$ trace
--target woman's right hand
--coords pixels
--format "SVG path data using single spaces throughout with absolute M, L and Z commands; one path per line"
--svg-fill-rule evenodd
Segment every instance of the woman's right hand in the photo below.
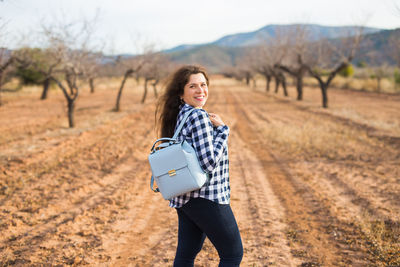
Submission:
M 219 115 L 213 113 L 209 113 L 209 117 L 212 124 L 216 127 L 225 125 L 225 124 L 222 120 Z

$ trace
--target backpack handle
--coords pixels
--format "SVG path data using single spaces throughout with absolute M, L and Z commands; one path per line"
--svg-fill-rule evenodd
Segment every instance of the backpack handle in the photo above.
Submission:
M 177 143 L 178 141 L 176 139 L 170 138 L 161 138 L 157 140 L 156 140 L 153 145 L 151 149 L 151 154 L 155 152 L 157 148 L 155 148 L 155 147 L 158 142 L 165 141 L 169 141 L 169 144 Z M 162 145 L 161 143 L 160 147 Z

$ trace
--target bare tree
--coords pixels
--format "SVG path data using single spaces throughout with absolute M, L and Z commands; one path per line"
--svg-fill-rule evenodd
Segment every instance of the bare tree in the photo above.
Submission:
M 266 91 L 268 92 L 270 89 L 270 83 L 272 79 L 273 76 L 272 69 L 273 68 L 271 59 L 270 58 L 270 54 L 269 47 L 267 46 L 259 46 L 249 50 L 248 55 L 252 59 L 254 68 L 256 72 L 260 74 L 265 78 L 266 82 Z
M 120 111 L 120 102 L 123 89 L 128 78 L 135 76 L 138 83 L 140 78 L 144 78 L 144 91 L 141 103 L 144 103 L 147 96 L 148 89 L 148 85 L 151 81 L 156 98 L 157 96 L 157 86 L 159 82 L 168 72 L 168 66 L 170 63 L 167 57 L 159 52 L 155 52 L 155 44 L 148 42 L 141 42 L 140 37 L 138 37 L 136 41 L 136 50 L 141 52 L 139 55 L 125 59 L 117 58 L 116 64 L 123 72 L 123 78 L 118 93 L 114 111 Z
M 239 74 L 238 69 L 233 66 L 226 66 L 222 69 L 221 74 L 225 76 L 223 77 L 229 78 L 233 78 L 239 81 L 243 80 L 242 79 L 242 78 Z
M 40 99 L 43 100 L 47 99 L 48 94 L 48 90 L 50 86 L 51 81 L 51 77 L 54 76 L 54 73 L 56 69 L 61 62 L 60 58 L 54 57 L 46 57 L 45 61 L 48 61 L 44 64 L 36 65 L 39 70 L 40 68 L 43 74 L 44 74 L 43 87 L 42 93 Z
M 128 78 L 134 76 L 132 75 L 136 73 L 143 67 L 144 61 L 145 63 L 143 56 L 138 56 L 126 59 L 122 59 L 119 56 L 116 60 L 116 65 L 117 63 L 119 68 L 123 69 L 124 73 L 119 90 L 117 95 L 116 104 L 114 108 L 114 111 L 119 112 L 120 110 L 120 102 L 122 94 L 126 81 Z
M 91 94 L 95 92 L 95 85 L 94 83 L 96 78 L 99 77 L 100 73 L 102 54 L 103 53 L 89 53 L 84 63 L 85 67 L 84 68 L 84 76 L 87 80 L 89 84 Z
M 284 96 L 288 96 L 287 88 L 286 83 L 286 78 L 281 69 L 276 67 L 274 67 L 270 69 L 275 79 L 275 93 L 278 93 L 279 89 L 279 86 L 282 85 Z
M 286 85 L 286 78 L 280 69 L 276 67 L 282 59 L 284 55 L 283 48 L 280 46 L 265 45 L 258 48 L 258 54 L 257 66 L 256 68 L 258 73 L 264 76 L 266 80 L 266 90 L 269 91 L 270 89 L 270 83 L 273 77 L 275 81 L 275 93 L 277 93 L 281 84 L 282 84 L 283 88 L 284 95 L 288 96 Z
M 305 65 L 310 75 L 318 81 L 321 90 L 322 98 L 322 106 L 327 109 L 328 105 L 328 98 L 327 91 L 332 81 L 338 73 L 347 67 L 353 59 L 358 48 L 362 37 L 362 27 L 359 27 L 356 33 L 352 32 L 350 37 L 341 38 L 340 42 L 335 43 L 331 40 L 323 39 L 317 42 L 310 44 L 310 48 L 313 52 L 313 53 L 309 60 Z
M 256 72 L 256 67 L 254 63 L 254 52 L 250 50 L 247 50 L 243 55 L 239 57 L 235 63 L 236 67 L 232 70 L 232 75 L 234 75 L 238 80 L 242 80 L 244 79 L 247 86 L 251 86 L 250 85 L 251 80 L 253 83 L 253 88 L 257 87 L 256 86 L 256 78 L 255 80 Z
M 265 77 L 266 81 L 266 90 L 269 91 L 271 79 L 275 77 L 275 92 L 277 92 L 280 84 L 284 85 L 284 93 L 286 97 L 288 94 L 286 88 L 286 79 L 283 74 L 282 71 L 275 67 L 280 64 L 287 53 L 287 43 L 286 39 L 288 34 L 282 31 L 277 31 L 275 34 L 275 38 L 263 42 L 263 44 L 255 48 L 252 53 L 253 62 L 258 73 Z
M 251 66 L 253 65 L 247 64 L 247 61 L 250 61 L 246 58 L 246 54 L 237 60 L 236 66 L 225 66 L 221 72 L 225 77 L 234 79 L 241 82 L 245 82 L 247 86 L 251 86 L 250 85 L 251 80 L 253 83 L 253 88 L 257 87 L 256 86 L 256 70 Z
M 144 103 L 146 99 L 148 91 L 148 87 L 149 81 L 153 87 L 154 94 L 157 99 L 158 95 L 156 86 L 159 84 L 160 80 L 168 76 L 170 68 L 169 66 L 170 64 L 169 60 L 167 56 L 163 54 L 154 52 L 149 52 L 144 55 L 145 59 L 145 63 L 142 69 L 138 73 L 138 77 L 144 77 L 144 90 L 142 99 L 140 103 Z
M 302 57 L 299 55 L 297 59 L 297 63 L 292 66 L 281 65 L 277 65 L 277 67 L 294 77 L 296 82 L 297 100 L 299 100 L 299 101 L 303 99 L 303 80 L 307 70 L 306 66 L 303 63 Z
M 309 33 L 306 27 L 300 25 L 295 28 L 293 32 L 289 32 L 288 36 L 284 39 L 286 40 L 288 49 L 284 51 L 288 52 L 287 53 L 281 62 L 279 62 L 276 66 L 290 75 L 295 79 L 296 83 L 297 96 L 297 100 L 303 100 L 303 79 L 307 71 L 304 59 L 308 57 L 309 49 L 308 51 Z
M 79 94 L 80 82 L 84 75 L 86 66 L 85 63 L 92 52 L 91 44 L 90 42 L 92 37 L 94 21 L 83 20 L 82 22 L 66 24 L 64 23 L 51 27 L 43 26 L 43 31 L 48 43 L 48 55 L 51 59 L 51 62 L 55 62 L 54 70 L 48 78 L 55 82 L 62 91 L 67 101 L 69 127 L 75 127 L 74 116 L 75 102 Z

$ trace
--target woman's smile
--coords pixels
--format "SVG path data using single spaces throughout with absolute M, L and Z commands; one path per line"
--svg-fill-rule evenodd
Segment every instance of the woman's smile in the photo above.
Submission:
M 184 86 L 184 92 L 183 96 L 181 96 L 183 101 L 189 105 L 190 105 L 197 108 L 202 108 L 205 104 L 207 100 L 208 96 L 208 86 L 207 81 L 205 77 L 202 73 L 196 73 L 198 74 L 194 74 L 190 75 L 188 83 Z

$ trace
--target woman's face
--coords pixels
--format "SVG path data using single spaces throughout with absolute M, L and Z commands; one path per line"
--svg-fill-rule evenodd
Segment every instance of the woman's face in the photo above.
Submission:
M 202 73 L 198 73 L 196 74 L 192 74 L 190 75 L 188 83 L 184 86 L 184 92 L 183 96 L 181 96 L 184 102 L 194 107 L 198 108 L 202 108 L 205 104 L 207 100 L 208 96 L 208 88 L 207 81 L 205 77 Z

